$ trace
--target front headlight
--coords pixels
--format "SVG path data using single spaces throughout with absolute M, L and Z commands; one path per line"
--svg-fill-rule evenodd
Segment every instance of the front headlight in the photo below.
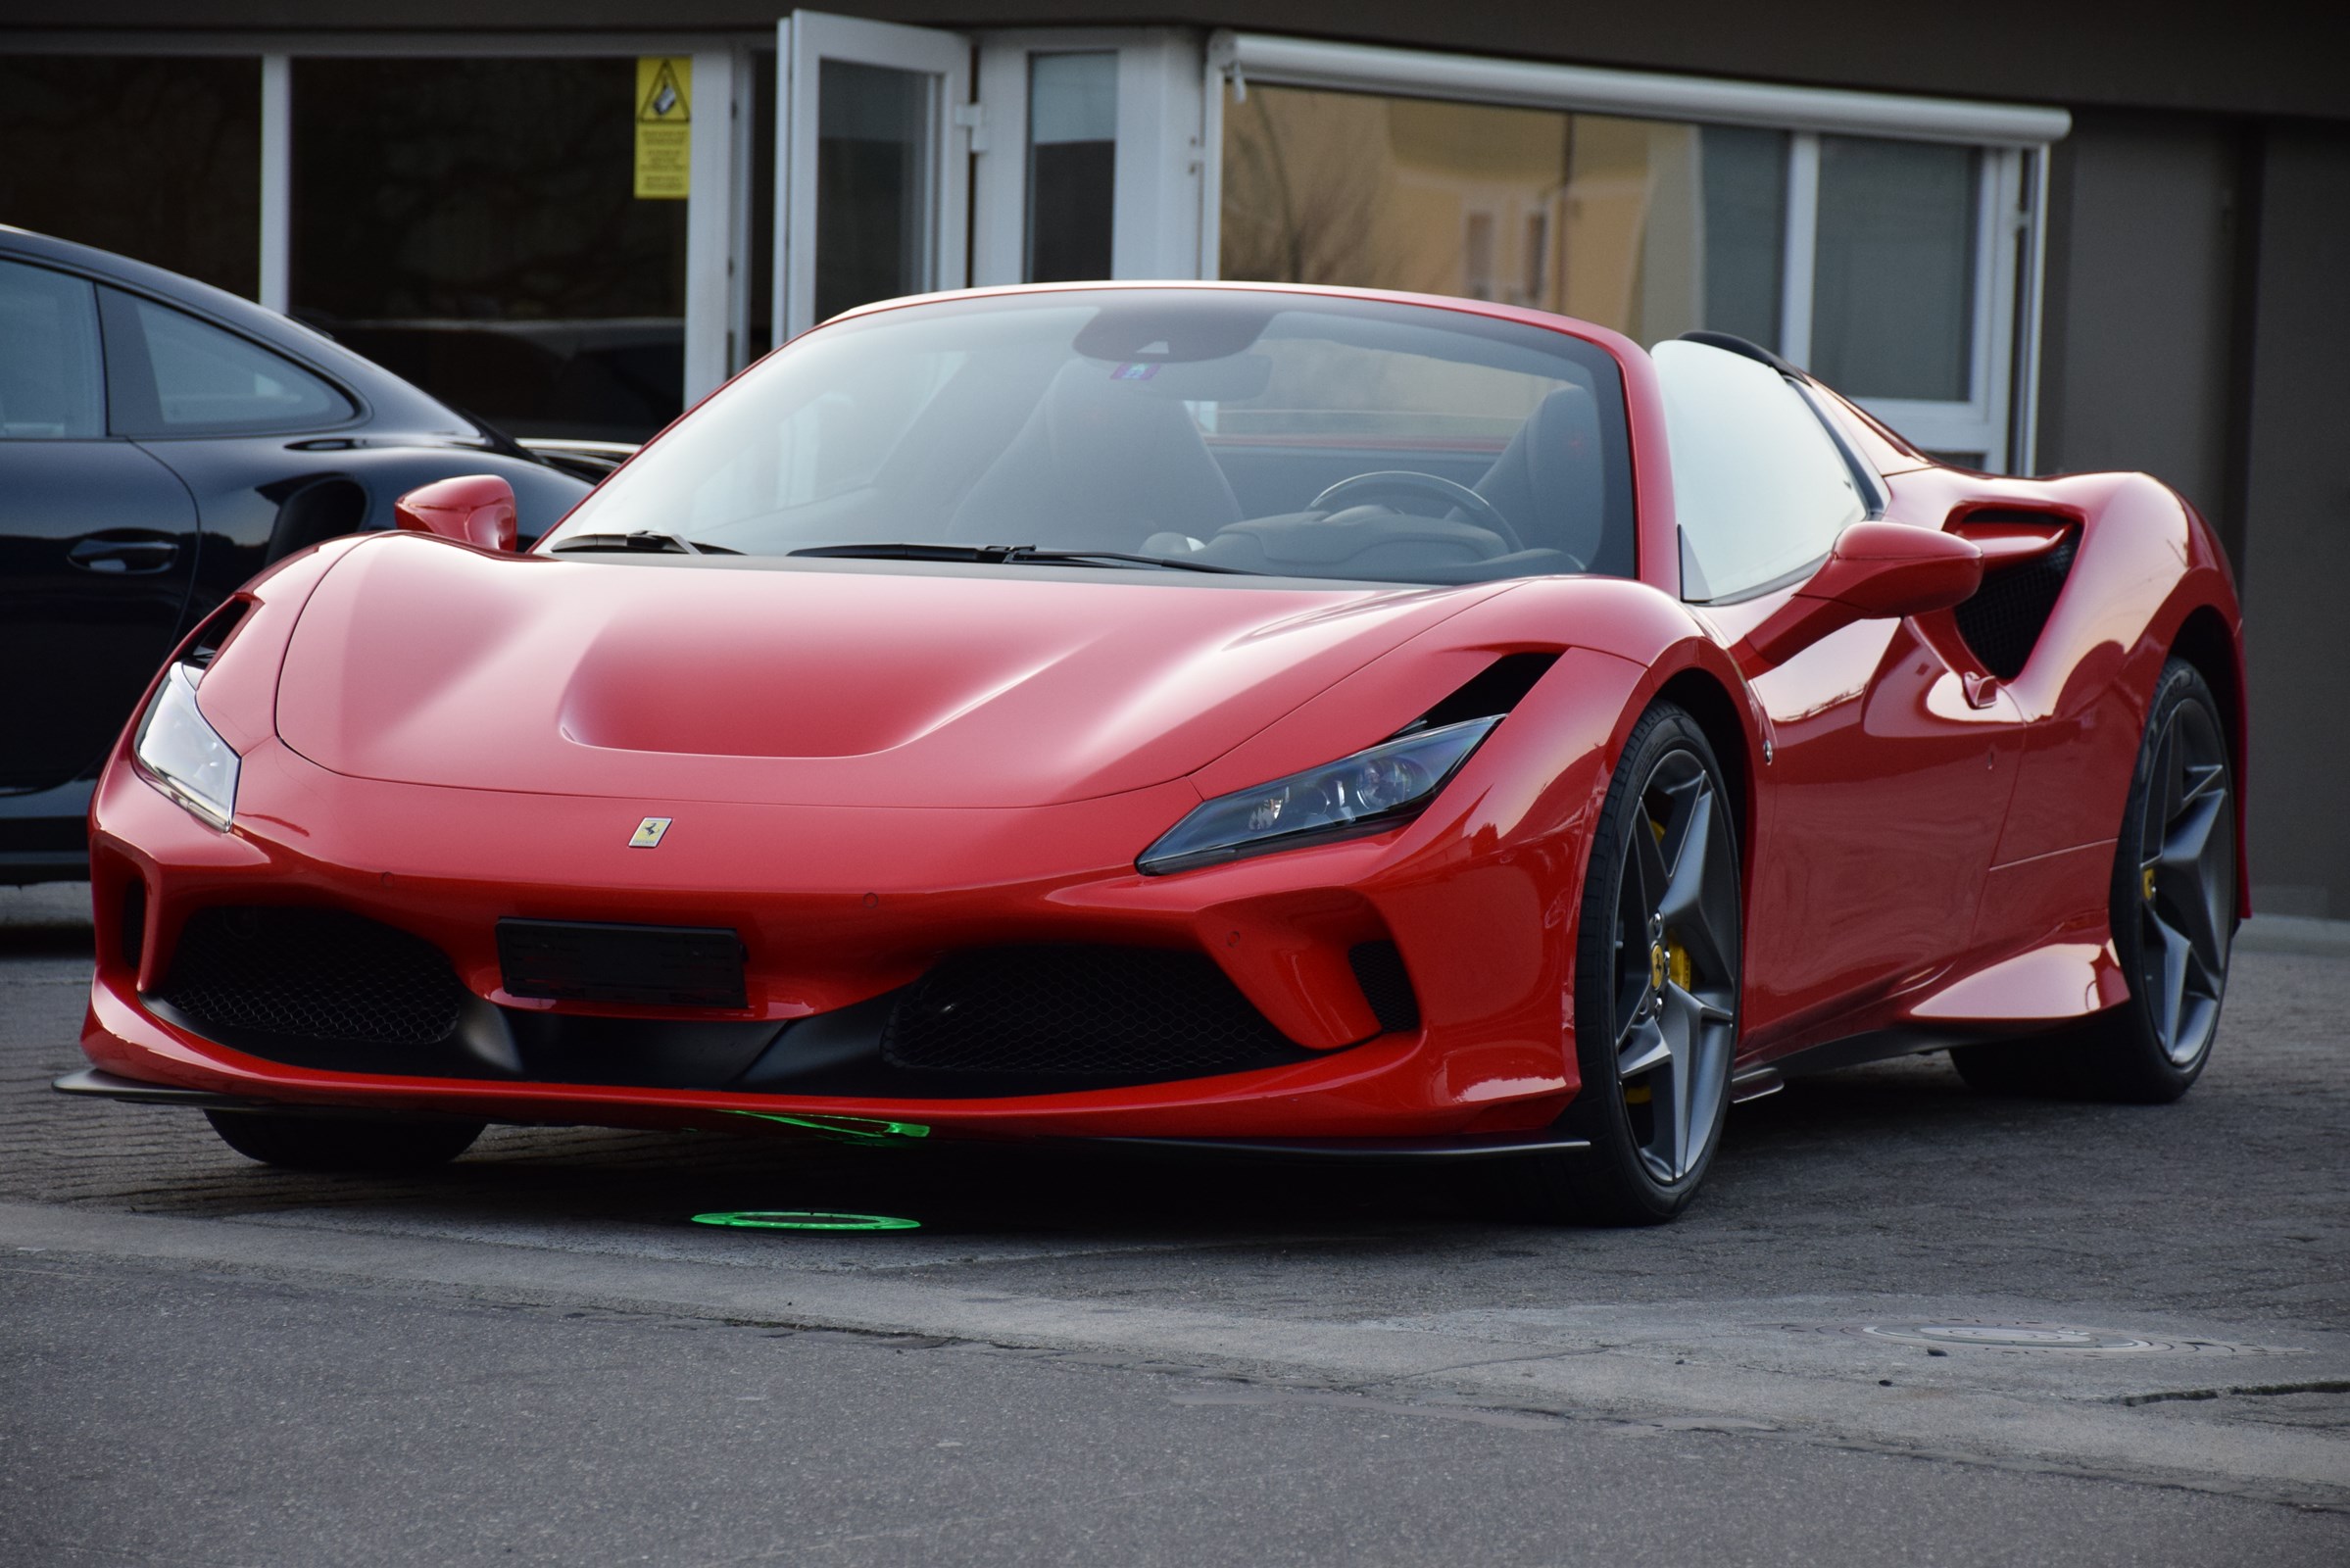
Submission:
M 203 717 L 196 701 L 196 674 L 186 662 L 174 662 L 169 669 L 138 728 L 133 754 L 152 778 L 188 808 L 219 827 L 227 828 L 233 815 L 240 759 Z
M 1158 874 L 1381 830 L 1420 811 L 1501 718 L 1493 715 L 1429 729 L 1385 742 L 1338 761 L 1202 803 L 1139 858 L 1136 868 L 1146 874 Z

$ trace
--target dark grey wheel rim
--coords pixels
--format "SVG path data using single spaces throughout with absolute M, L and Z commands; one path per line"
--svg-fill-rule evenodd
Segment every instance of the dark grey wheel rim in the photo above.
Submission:
M 2139 993 L 2157 1043 L 2174 1067 L 2189 1067 L 2207 1051 L 2216 1029 L 2227 970 L 2234 890 L 2234 838 L 2226 752 L 2215 719 L 2201 704 L 2188 701 L 2172 710 L 2157 741 L 2137 847 L 2137 907 L 2139 926 Z
M 1699 1168 L 1710 1147 L 1727 1088 L 1739 968 L 1738 878 L 1730 823 L 1711 776 L 1694 753 L 1677 749 L 1656 762 L 1641 788 L 1632 819 L 1618 884 L 1611 1015 L 1618 1092 L 1640 1161 L 1654 1181 L 1670 1187 Z

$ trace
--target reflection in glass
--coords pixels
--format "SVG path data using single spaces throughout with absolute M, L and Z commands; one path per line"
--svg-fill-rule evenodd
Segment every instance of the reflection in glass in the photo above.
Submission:
M 930 74 L 828 59 L 820 61 L 816 190 L 815 316 L 819 320 L 873 300 L 925 291 L 933 286 L 931 222 L 936 78 Z
M 681 409 L 686 203 L 632 197 L 634 62 L 629 59 L 296 59 L 293 70 L 292 303 L 296 313 L 436 395 L 517 434 L 643 440 Z
M 1837 389 L 1858 397 L 1963 400 L 1970 396 L 1975 282 L 1975 228 L 1981 154 L 1970 147 L 1831 135 L 1822 138 L 1811 368 Z
M 1337 283 L 1490 298 L 1560 312 L 1653 341 L 1704 326 L 1777 344 L 1785 231 L 1786 133 L 1280 87 L 1251 86 L 1246 99 L 1226 105 L 1221 267 L 1225 278 Z
M 259 286 L 260 74 L 259 58 L 157 58 L 18 55 L 0 59 L 0 221 L 115 251 L 252 298 Z
M 1233 571 L 1354 580 L 1458 582 L 1584 570 L 1629 575 L 1634 564 L 1631 476 L 1621 375 L 1602 348 L 1530 325 L 1392 303 L 1229 290 L 1070 290 L 986 298 L 955 297 L 821 327 L 752 368 L 596 492 L 542 546 L 647 528 L 751 555 L 937 552 L 1002 556 L 1003 545 L 1125 553 Z
M 150 396 L 159 433 L 291 429 L 327 424 L 349 417 L 354 411 L 339 393 L 276 354 L 169 307 L 138 298 L 132 304 L 146 351 L 151 386 L 139 388 L 141 404 Z
M 1033 55 L 1030 79 L 1026 279 L 1039 282 L 1105 278 L 1111 276 L 1116 118 L 1116 55 L 1111 52 Z
M 99 329 L 93 290 L 87 280 L 33 267 L 0 261 L 0 439 L 89 439 L 105 435 Z
M 1785 132 L 1739 127 L 1706 126 L 1701 131 L 1704 247 L 1703 326 L 1734 333 L 1765 346 L 1776 347 L 1780 340 L 1786 236 L 1786 201 L 1788 148 Z

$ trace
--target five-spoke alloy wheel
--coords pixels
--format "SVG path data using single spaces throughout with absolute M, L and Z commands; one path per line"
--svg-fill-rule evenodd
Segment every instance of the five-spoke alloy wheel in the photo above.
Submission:
M 1702 731 L 1683 710 L 1661 703 L 1642 717 L 1629 739 L 1594 835 L 1583 898 L 1574 1004 L 1581 1089 L 1563 1124 L 1591 1141 L 1588 1152 L 1530 1158 L 1516 1173 L 1523 1204 L 1544 1217 L 1616 1224 L 1657 1223 L 1672 1218 L 1694 1195 L 1715 1151 L 1727 1106 L 1738 1010 L 1741 903 L 1736 805 Z
M 2122 1102 L 2165 1102 L 2182 1096 L 2204 1068 L 2216 1035 L 2236 915 L 2237 884 L 2235 803 L 2228 748 L 2213 693 L 2194 667 L 2175 659 L 2166 667 L 2152 703 L 2118 839 L 2111 904 L 2113 946 L 2130 989 L 2130 1000 L 2055 1036 L 1957 1048 L 1952 1057 L 1971 1085 L 1995 1093 L 2044 1093 Z

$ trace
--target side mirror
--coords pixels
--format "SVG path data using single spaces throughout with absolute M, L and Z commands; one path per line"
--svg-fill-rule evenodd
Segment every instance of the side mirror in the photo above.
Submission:
M 397 526 L 498 552 L 514 553 L 517 537 L 517 512 L 512 485 L 504 478 L 490 475 L 472 475 L 442 480 L 403 495 L 395 505 Z
M 1904 617 L 1954 607 L 1970 598 L 1980 586 L 1984 565 L 1981 550 L 1969 540 L 1928 528 L 1881 521 L 1861 521 L 1841 532 L 1827 561 L 1792 597 L 1752 631 L 1734 652 L 1741 663 L 1777 664 L 1836 631 L 1860 620 Z

